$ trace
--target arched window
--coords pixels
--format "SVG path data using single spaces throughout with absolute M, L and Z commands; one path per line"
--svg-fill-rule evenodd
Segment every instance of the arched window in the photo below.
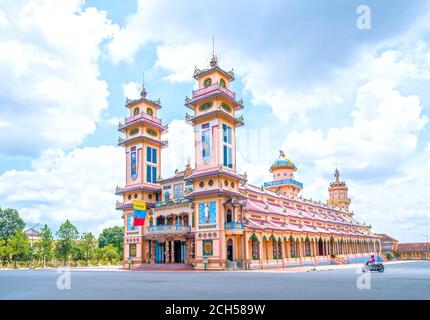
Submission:
M 252 255 L 252 259 L 258 259 L 260 258 L 259 245 L 259 241 L 256 235 L 254 233 L 251 237 L 251 241 Z
M 152 109 L 148 107 L 146 110 L 146 112 L 149 116 L 153 116 L 153 110 Z
M 289 240 L 290 250 L 290 254 L 292 258 L 295 258 L 296 256 L 296 243 L 295 241 L 291 236 Z
M 226 87 L 226 83 L 224 79 L 220 79 L 220 82 L 219 82 L 222 87 Z
M 137 107 L 133 110 L 133 114 L 135 115 L 139 114 L 140 111 L 138 107 Z
M 211 78 L 207 78 L 205 79 L 203 85 L 204 83 L 204 87 L 208 87 L 212 84 L 212 80 Z
M 228 207 L 226 214 L 226 222 L 231 222 L 233 221 L 233 217 L 232 210 L 229 208 Z
M 278 243 L 278 259 L 282 259 L 282 243 L 281 239 L 279 239 L 277 245 Z
M 306 238 L 305 243 L 305 256 L 311 256 L 311 249 L 310 242 L 309 238 Z

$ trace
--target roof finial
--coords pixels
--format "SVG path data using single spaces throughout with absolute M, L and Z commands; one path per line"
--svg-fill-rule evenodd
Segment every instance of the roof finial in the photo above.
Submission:
M 142 98 L 145 98 L 147 96 L 147 92 L 145 88 L 144 76 L 144 72 L 143 71 L 142 86 L 142 90 L 140 94 Z
M 284 158 L 285 156 L 285 154 L 283 150 L 279 150 L 279 156 L 280 158 Z
M 339 182 L 340 174 L 336 166 L 334 177 L 335 175 L 336 181 L 337 182 Z
M 215 53 L 214 41 L 214 37 L 212 34 L 212 54 L 210 62 L 210 66 L 212 67 L 216 67 L 218 64 L 218 58 L 216 54 Z

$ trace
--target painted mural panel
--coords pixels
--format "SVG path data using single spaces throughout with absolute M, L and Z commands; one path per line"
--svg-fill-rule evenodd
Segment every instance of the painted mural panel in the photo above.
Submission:
M 133 214 L 129 213 L 128 215 L 127 213 L 127 230 L 130 231 L 135 231 L 139 229 L 134 225 L 134 218 Z
M 176 183 L 173 187 L 173 194 L 174 200 L 178 200 L 182 198 L 183 198 L 183 184 L 181 183 L 177 184 Z
M 200 225 L 207 224 L 216 224 L 216 203 L 217 202 L 213 201 L 212 202 L 204 203 L 200 203 L 199 206 L 199 221 Z
M 131 177 L 134 181 L 137 177 L 137 152 L 136 147 L 131 147 L 130 154 L 130 162 L 131 167 L 130 169 Z
M 213 254 L 213 240 L 203 240 L 203 256 L 212 256 Z

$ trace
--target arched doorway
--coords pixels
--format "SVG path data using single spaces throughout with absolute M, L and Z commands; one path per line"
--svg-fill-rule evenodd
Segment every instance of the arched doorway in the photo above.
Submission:
M 227 259 L 231 261 L 233 261 L 233 240 L 231 239 L 230 238 L 227 242 Z

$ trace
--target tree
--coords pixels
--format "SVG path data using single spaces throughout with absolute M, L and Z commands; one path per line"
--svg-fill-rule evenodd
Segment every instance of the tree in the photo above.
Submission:
M 10 237 L 14 236 L 17 232 L 24 229 L 25 225 L 24 221 L 21 219 L 17 210 L 8 208 L 4 210 L 0 208 L 0 238 L 4 240 L 7 244 Z
M 118 226 L 113 226 L 115 227 L 106 228 L 102 231 L 100 235 L 98 240 L 99 244 L 99 247 L 102 248 L 110 244 L 112 244 L 117 250 L 121 257 L 122 257 L 123 253 L 124 237 L 124 233 L 123 228 Z
M 3 264 L 4 266 L 6 262 L 11 253 L 10 247 L 7 245 L 5 240 L 0 238 L 0 257 L 2 258 Z
M 9 242 L 10 250 L 14 262 L 14 266 L 16 269 L 17 265 L 17 261 L 22 261 L 29 257 L 28 256 L 30 252 L 30 244 L 27 235 L 21 230 L 19 230 L 15 235 L 11 237 Z
M 46 265 L 46 260 L 51 258 L 52 257 L 53 249 L 53 236 L 51 231 L 47 225 L 45 224 L 40 233 L 41 238 L 36 244 L 37 249 L 38 247 L 39 254 L 42 260 L 43 265 L 44 269 Z
M 63 257 L 64 265 L 67 265 L 68 257 L 71 251 L 75 244 L 75 240 L 77 239 L 79 234 L 77 228 L 67 219 L 60 227 L 56 234 L 58 238 L 58 241 L 56 249 L 59 257 Z
M 83 233 L 81 239 L 81 245 L 83 252 L 83 256 L 86 262 L 86 266 L 88 266 L 90 260 L 94 254 L 94 252 L 96 248 L 96 240 L 94 236 L 91 232 L 87 233 Z
M 118 259 L 119 255 L 117 250 L 112 244 L 108 244 L 108 245 L 102 248 L 103 252 L 103 256 L 109 261 L 109 264 L 113 263 L 111 262 Z

